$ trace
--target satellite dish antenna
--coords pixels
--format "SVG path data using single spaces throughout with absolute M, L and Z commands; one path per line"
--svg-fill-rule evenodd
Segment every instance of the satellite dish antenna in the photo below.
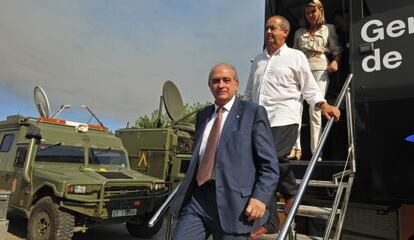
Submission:
M 170 118 L 173 122 L 177 122 L 184 118 L 184 106 L 182 98 L 180 93 L 178 89 L 175 84 L 171 81 L 166 81 L 163 85 L 163 98 L 164 104 L 166 111 Z
M 49 101 L 45 92 L 40 86 L 36 86 L 34 89 L 34 100 L 36 107 L 38 110 L 40 116 L 43 117 L 49 117 L 50 109 Z

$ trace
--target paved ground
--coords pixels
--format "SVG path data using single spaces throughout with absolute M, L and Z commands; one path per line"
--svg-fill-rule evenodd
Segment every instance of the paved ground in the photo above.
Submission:
M 107 224 L 105 225 L 99 225 L 93 226 L 84 233 L 76 233 L 73 240 L 93 240 L 97 239 L 102 240 L 111 240 L 115 239 L 130 240 L 144 240 L 142 239 L 135 238 L 128 234 L 124 224 Z M 26 230 L 27 226 L 27 221 L 9 212 L 8 217 L 9 221 L 8 234 L 6 240 L 21 240 L 26 239 L 27 234 Z M 163 227 L 159 233 L 152 238 L 152 240 L 165 240 L 165 233 L 166 223 Z M 258 240 L 267 240 L 276 239 L 278 235 L 266 235 L 257 239 Z
M 104 225 L 97 225 L 92 227 L 85 233 L 76 233 L 73 239 L 76 240 L 90 239 L 93 240 L 97 239 L 102 240 L 111 240 L 115 239 L 130 240 L 140 240 L 140 239 L 132 237 L 127 231 L 124 224 L 108 224 Z M 27 221 L 9 212 L 8 216 L 9 222 L 7 240 L 19 240 L 26 239 L 27 233 L 26 229 L 27 227 Z M 164 240 L 165 224 L 164 225 L 160 232 L 151 239 L 153 240 Z

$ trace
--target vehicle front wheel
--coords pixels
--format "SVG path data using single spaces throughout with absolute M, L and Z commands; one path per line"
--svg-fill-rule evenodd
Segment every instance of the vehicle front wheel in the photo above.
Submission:
M 28 240 L 68 240 L 72 239 L 75 222 L 74 216 L 69 213 L 60 210 L 58 205 L 54 203 L 51 197 L 43 197 L 33 206 L 28 222 L 28 227 L 27 234 Z
M 162 226 L 163 222 L 163 218 L 160 218 L 158 221 L 152 228 L 148 227 L 147 222 L 147 221 L 142 224 L 136 224 L 127 222 L 125 223 L 126 227 L 126 228 L 130 234 L 131 235 L 138 238 L 150 238 L 159 232 Z

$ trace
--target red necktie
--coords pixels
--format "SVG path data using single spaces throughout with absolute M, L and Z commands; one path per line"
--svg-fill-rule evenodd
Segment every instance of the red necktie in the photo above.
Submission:
M 202 162 L 198 170 L 197 177 L 197 181 L 199 187 L 211 178 L 211 177 L 215 159 L 215 156 L 221 129 L 222 115 L 224 108 L 219 106 L 217 109 L 217 116 L 209 134 L 209 135 L 204 153 Z

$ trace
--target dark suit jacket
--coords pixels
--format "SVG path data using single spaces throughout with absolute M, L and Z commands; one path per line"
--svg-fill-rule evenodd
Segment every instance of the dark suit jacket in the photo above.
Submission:
M 262 219 L 252 222 L 247 222 L 245 211 L 249 198 L 253 197 L 267 204 L 277 185 L 279 174 L 278 162 L 266 110 L 257 104 L 236 99 L 227 117 L 222 130 L 216 154 L 216 160 L 214 168 L 214 173 L 216 184 L 216 198 L 220 220 L 223 230 L 227 233 L 246 233 L 264 224 L 267 219 L 268 210 Z M 171 204 L 171 209 L 174 215 L 178 215 L 181 209 L 191 196 L 192 190 L 196 184 L 195 180 L 199 161 L 199 151 L 203 134 L 206 124 L 214 112 L 214 106 L 210 105 L 199 111 L 196 118 L 196 127 L 195 144 L 191 161 L 185 177 L 180 186 Z

